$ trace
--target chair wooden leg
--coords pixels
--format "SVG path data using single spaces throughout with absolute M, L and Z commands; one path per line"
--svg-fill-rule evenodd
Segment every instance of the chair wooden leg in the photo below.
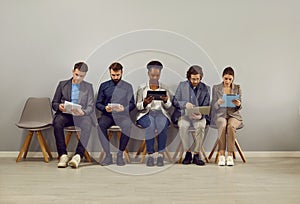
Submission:
M 44 137 L 43 136 L 41 132 L 41 137 L 43 141 L 46 151 L 47 152 L 50 159 L 52 160 L 53 158 L 49 147 L 46 142 Z
M 137 151 L 135 158 L 137 158 L 144 149 L 145 144 L 145 140 L 144 139 L 139 147 L 139 149 Z
M 235 145 L 244 163 L 246 163 L 246 159 L 243 153 L 237 140 L 235 140 Z
M 213 148 L 208 157 L 208 158 L 210 161 L 218 145 L 219 139 L 217 139 L 213 147 Z
M 84 156 L 87 160 L 87 161 L 91 163 L 92 161 L 92 160 L 87 150 L 85 150 L 84 155 Z
M 171 162 L 172 164 L 172 160 L 173 161 L 169 151 L 167 147 L 165 149 L 164 155 L 165 153 L 170 163 Z
M 203 146 L 201 147 L 201 151 L 206 162 L 207 163 L 209 163 L 209 159 L 207 158 L 205 150 Z
M 182 141 L 180 140 L 177 147 L 173 156 L 173 161 L 175 161 L 179 152 L 181 149 L 182 145 Z
M 233 158 L 236 159 L 236 155 L 235 151 L 231 152 L 233 153 Z
M 146 143 L 144 139 L 144 141 L 143 148 L 144 146 L 142 154 L 141 163 L 143 163 L 146 155 Z
M 38 141 L 42 151 L 44 157 L 44 161 L 47 163 L 49 162 L 47 154 L 43 141 L 42 136 L 40 131 L 38 131 L 36 132 L 38 140 Z
M 66 148 L 68 146 L 72 133 L 71 131 L 67 131 L 65 139 Z
M 215 161 L 216 164 L 218 161 L 219 155 L 220 155 L 218 151 L 216 154 Z
M 29 134 L 29 138 L 30 136 L 28 143 L 28 144 L 24 153 L 23 158 L 26 159 L 29 149 L 30 144 L 33 136 L 33 131 L 32 134 Z
M 16 160 L 16 162 L 19 162 L 21 159 L 23 154 L 27 149 L 27 152 L 30 144 L 30 143 L 33 133 L 33 131 L 29 131 L 22 146 L 22 147 Z

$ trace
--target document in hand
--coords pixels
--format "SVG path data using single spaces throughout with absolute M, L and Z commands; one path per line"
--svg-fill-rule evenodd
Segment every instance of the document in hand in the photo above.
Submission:
M 236 94 L 223 94 L 222 100 L 225 102 L 219 106 L 222 107 L 236 107 L 236 105 L 232 103 L 232 100 L 239 99 L 240 97 L 240 95 Z
M 200 106 L 198 107 L 194 107 L 190 109 L 186 109 L 185 113 L 187 114 L 185 115 L 188 115 L 192 113 L 199 114 L 199 112 L 203 115 L 209 115 L 210 111 L 210 106 Z
M 119 109 L 121 106 L 121 104 L 115 103 L 108 103 L 108 106 L 113 110 Z
M 72 111 L 70 110 L 74 109 L 81 110 L 82 106 L 78 104 L 73 103 L 68 101 L 65 101 L 64 104 L 65 111 L 64 113 L 72 114 L 73 115 Z

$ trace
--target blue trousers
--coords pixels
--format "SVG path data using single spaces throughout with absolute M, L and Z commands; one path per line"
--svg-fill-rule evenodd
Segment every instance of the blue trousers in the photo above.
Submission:
M 170 123 L 167 117 L 160 111 L 150 111 L 149 113 L 145 115 L 137 121 L 137 124 L 144 128 L 145 128 L 146 149 L 148 154 L 151 154 L 155 152 L 154 148 L 155 136 L 155 131 L 157 131 L 158 135 L 158 152 L 164 152 L 165 150 L 167 139 L 167 129 L 170 124 Z

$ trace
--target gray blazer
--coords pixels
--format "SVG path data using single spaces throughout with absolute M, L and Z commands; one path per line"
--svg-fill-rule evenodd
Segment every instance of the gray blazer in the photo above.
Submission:
M 96 123 L 95 109 L 94 98 L 94 94 L 92 84 L 89 83 L 83 80 L 80 84 L 80 89 L 78 101 L 78 104 L 80 104 L 85 115 L 90 116 L 94 124 L 95 121 Z M 58 85 L 52 101 L 52 107 L 56 113 L 54 114 L 62 114 L 62 113 L 59 109 L 59 104 L 64 103 L 67 99 L 67 101 L 71 101 L 72 80 L 73 79 L 69 79 L 69 80 L 60 81 Z
M 151 108 L 151 104 L 148 104 L 144 109 L 143 102 L 145 97 L 146 99 L 147 91 L 149 88 L 149 83 L 145 83 L 141 85 L 140 85 L 137 92 L 136 99 L 136 107 L 138 111 L 136 120 L 138 120 L 149 112 Z M 168 110 L 172 105 L 170 98 L 169 90 L 168 89 L 165 85 L 160 83 L 159 86 L 160 88 L 158 89 L 162 90 L 166 90 L 168 98 L 168 100 L 165 104 L 162 100 L 161 103 L 162 111 L 165 116 L 171 121 L 170 115 L 168 112 Z
M 240 121 L 242 121 L 242 118 L 240 114 L 239 110 L 241 110 L 242 106 L 233 108 L 227 108 L 219 107 L 221 106 L 217 103 L 218 99 L 221 99 L 223 95 L 223 83 L 216 85 L 213 86 L 212 93 L 211 112 L 212 124 L 215 124 L 215 122 L 218 117 L 222 117 L 226 118 L 227 117 L 231 117 L 235 118 Z M 241 98 L 242 96 L 242 92 L 240 88 L 240 85 L 234 84 L 232 84 L 231 94 L 239 94 L 240 96 L 239 100 L 242 102 Z
M 187 81 L 180 82 L 176 90 L 176 92 L 172 102 L 175 109 L 172 115 L 172 122 L 176 124 L 177 124 L 178 120 L 185 112 L 185 107 L 187 102 L 189 102 L 193 103 L 194 100 L 197 103 L 193 105 L 200 106 L 209 106 L 210 104 L 210 93 L 209 89 L 205 83 L 200 82 L 197 87 L 198 89 L 197 94 L 195 95 L 193 90 L 191 87 L 189 80 L 185 80 Z

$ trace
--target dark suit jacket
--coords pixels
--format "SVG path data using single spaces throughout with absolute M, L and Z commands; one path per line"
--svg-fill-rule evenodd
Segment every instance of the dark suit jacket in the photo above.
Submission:
M 90 116 L 94 125 L 96 122 L 95 110 L 94 99 L 94 95 L 93 88 L 92 84 L 89 83 L 83 80 L 80 84 L 80 90 L 79 95 L 78 102 L 82 107 L 82 109 L 86 116 Z M 59 114 L 63 114 L 59 109 L 59 104 L 64 103 L 67 99 L 67 101 L 71 101 L 72 80 L 73 79 L 69 79 L 69 80 L 60 81 L 56 89 L 52 102 L 52 108 L 56 111 L 55 115 Z
M 210 94 L 209 89 L 204 83 L 200 82 L 197 87 L 198 89 L 196 95 L 194 93 L 193 89 L 191 88 L 189 80 L 185 80 L 187 81 L 180 82 L 180 83 L 177 88 L 175 95 L 173 98 L 172 102 L 175 109 L 172 115 L 172 122 L 176 124 L 177 124 L 179 117 L 180 117 L 185 114 L 185 107 L 187 102 L 193 103 L 194 105 L 199 106 L 209 106 L 210 102 Z M 196 105 L 193 101 L 192 97 L 195 97 Z M 207 121 L 209 124 L 209 117 L 206 117 Z

